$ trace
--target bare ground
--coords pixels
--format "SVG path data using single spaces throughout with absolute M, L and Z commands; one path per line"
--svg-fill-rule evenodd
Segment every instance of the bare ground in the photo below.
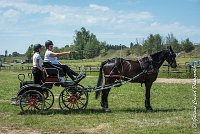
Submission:
M 173 83 L 186 84 L 186 83 L 189 84 L 190 83 L 192 84 L 196 81 L 193 79 L 180 79 L 168 78 L 170 79 L 166 78 L 158 78 L 156 81 L 156 83 Z M 197 79 L 197 83 L 199 83 L 200 81 L 200 79 Z

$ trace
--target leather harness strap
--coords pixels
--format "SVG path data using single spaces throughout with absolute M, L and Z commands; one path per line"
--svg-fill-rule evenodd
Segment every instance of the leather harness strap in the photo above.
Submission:
M 122 77 L 121 73 L 118 68 L 118 65 L 121 64 L 122 60 L 123 59 L 119 58 L 121 59 L 115 58 L 114 65 L 112 68 L 112 70 L 111 70 L 109 75 L 104 75 L 105 78 L 122 78 L 123 76 Z M 119 62 L 121 63 L 118 63 Z

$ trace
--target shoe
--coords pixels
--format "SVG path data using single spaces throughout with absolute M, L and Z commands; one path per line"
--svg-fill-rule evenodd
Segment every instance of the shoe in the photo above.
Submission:
M 64 77 L 59 77 L 60 82 L 65 82 L 65 81 Z

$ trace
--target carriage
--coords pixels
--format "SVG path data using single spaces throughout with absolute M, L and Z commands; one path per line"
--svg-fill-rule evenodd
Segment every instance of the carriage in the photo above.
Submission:
M 22 111 L 32 111 L 47 110 L 51 108 L 54 102 L 54 96 L 51 90 L 52 90 L 53 85 L 60 86 L 64 87 L 59 96 L 59 105 L 62 110 L 70 109 L 86 109 L 88 102 L 88 92 L 96 92 L 96 98 L 98 98 L 100 91 L 102 92 L 101 97 L 101 104 L 102 108 L 106 111 L 110 111 L 108 105 L 108 96 L 109 92 L 112 87 L 118 87 L 128 82 L 145 84 L 146 91 L 145 96 L 145 104 L 146 110 L 152 110 L 150 102 L 150 90 L 153 83 L 157 78 L 159 69 L 164 62 L 167 61 L 168 65 L 173 68 L 176 68 L 177 64 L 176 63 L 176 55 L 170 46 L 169 48 L 163 50 L 143 58 L 136 61 L 128 60 L 121 58 L 117 58 L 109 59 L 103 62 L 100 67 L 98 81 L 96 86 L 91 86 L 85 87 L 79 84 L 82 79 L 86 77 L 85 70 L 83 68 L 77 80 L 73 81 L 69 81 L 61 82 L 59 79 L 59 70 L 55 68 L 45 68 L 46 75 L 43 85 L 33 84 L 33 81 L 24 81 L 25 75 L 21 73 L 18 77 L 21 82 L 19 91 L 17 95 L 16 100 L 18 101 Z M 104 72 L 105 84 L 103 84 L 103 74 Z
M 28 76 L 30 79 L 29 81 L 25 81 L 25 74 L 20 74 L 19 73 L 18 78 L 20 81 L 20 88 L 16 96 L 11 99 L 13 105 L 21 106 L 20 107 L 23 113 L 24 112 L 33 112 L 46 110 L 50 109 L 53 105 L 55 100 L 53 92 L 52 93 L 53 86 L 60 86 L 64 88 L 61 92 L 59 96 L 59 105 L 62 110 L 66 110 L 66 109 L 70 110 L 75 109 L 84 109 L 87 107 L 88 101 L 88 92 L 82 91 L 86 89 L 79 83 L 79 82 L 86 77 L 85 69 L 83 68 L 78 77 L 75 81 L 70 80 L 64 81 L 66 82 L 61 82 L 59 75 L 59 70 L 55 68 L 44 68 L 45 72 L 45 76 L 44 80 L 42 84 L 32 84 L 34 83 L 32 79 L 32 74 L 29 73 Z

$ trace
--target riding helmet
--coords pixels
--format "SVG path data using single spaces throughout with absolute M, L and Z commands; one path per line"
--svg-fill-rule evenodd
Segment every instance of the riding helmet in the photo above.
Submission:
M 35 44 L 33 48 L 34 48 L 34 52 L 39 52 L 39 48 L 42 48 L 42 45 L 40 44 Z
M 51 45 L 53 45 L 53 42 L 51 40 L 47 40 L 45 43 L 45 47 L 47 48 Z

